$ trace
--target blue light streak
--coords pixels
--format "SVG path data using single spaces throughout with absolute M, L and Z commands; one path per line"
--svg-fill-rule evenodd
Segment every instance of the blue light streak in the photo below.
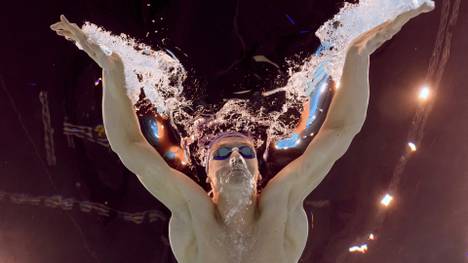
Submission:
M 322 88 L 328 87 L 328 82 L 329 76 L 325 69 L 325 65 L 329 61 L 325 61 L 318 65 L 313 74 L 313 78 L 306 82 L 306 94 L 309 94 L 309 99 L 310 103 L 309 108 L 309 116 L 307 116 L 306 125 L 304 130 L 308 130 L 314 122 L 316 118 L 315 114 L 317 113 L 318 108 L 321 97 L 321 93 Z M 280 149 L 284 149 L 295 148 L 300 143 L 301 139 L 301 135 L 297 133 L 293 133 L 290 137 L 280 140 L 275 143 L 275 148 Z M 332 46 L 326 43 L 322 43 L 322 44 L 316 51 L 314 55 L 319 56 L 324 50 L 328 49 Z M 304 136 L 310 136 L 308 134 Z

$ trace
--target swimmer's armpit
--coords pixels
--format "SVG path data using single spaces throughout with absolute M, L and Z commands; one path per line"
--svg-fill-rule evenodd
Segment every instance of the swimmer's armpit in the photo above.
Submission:
M 296 211 L 303 208 L 303 203 L 305 199 L 323 180 L 329 172 L 337 160 L 342 157 L 349 147 L 357 132 L 351 128 L 333 129 L 323 129 L 323 127 L 308 146 L 303 154 L 283 168 L 268 184 L 264 191 L 264 195 L 268 191 L 272 192 L 289 191 L 288 211 Z

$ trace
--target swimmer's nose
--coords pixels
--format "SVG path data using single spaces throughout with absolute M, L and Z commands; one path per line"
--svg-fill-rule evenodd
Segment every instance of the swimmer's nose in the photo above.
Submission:
M 233 166 L 243 165 L 244 163 L 243 157 L 242 156 L 237 148 L 234 148 L 232 151 L 230 158 L 230 165 Z

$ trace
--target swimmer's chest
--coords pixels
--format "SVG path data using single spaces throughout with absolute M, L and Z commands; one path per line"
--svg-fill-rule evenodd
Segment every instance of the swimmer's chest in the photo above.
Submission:
M 249 262 L 266 263 L 288 263 L 297 262 L 302 254 L 307 240 L 308 232 L 308 221 L 304 209 L 297 209 L 297 211 L 288 211 L 284 207 L 281 210 L 279 205 L 275 205 L 263 212 L 258 221 L 257 229 L 253 237 L 255 241 L 251 249 L 245 253 L 243 257 L 235 261 L 230 261 L 227 255 L 234 249 L 232 245 L 226 245 L 220 238 L 226 234 L 215 220 L 208 222 L 204 222 L 200 221 L 196 218 L 191 218 L 191 221 L 186 220 L 182 220 L 176 217 L 172 217 L 169 224 L 169 236 L 172 250 L 179 263 L 245 263 Z

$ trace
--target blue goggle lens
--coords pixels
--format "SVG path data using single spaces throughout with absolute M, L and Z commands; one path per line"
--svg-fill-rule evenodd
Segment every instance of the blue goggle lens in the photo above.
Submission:
M 220 147 L 215 151 L 213 155 L 213 159 L 218 160 L 223 160 L 228 158 L 232 152 L 232 148 L 226 147 Z M 255 158 L 255 152 L 248 146 L 243 146 L 239 147 L 239 152 L 244 158 L 251 159 Z

